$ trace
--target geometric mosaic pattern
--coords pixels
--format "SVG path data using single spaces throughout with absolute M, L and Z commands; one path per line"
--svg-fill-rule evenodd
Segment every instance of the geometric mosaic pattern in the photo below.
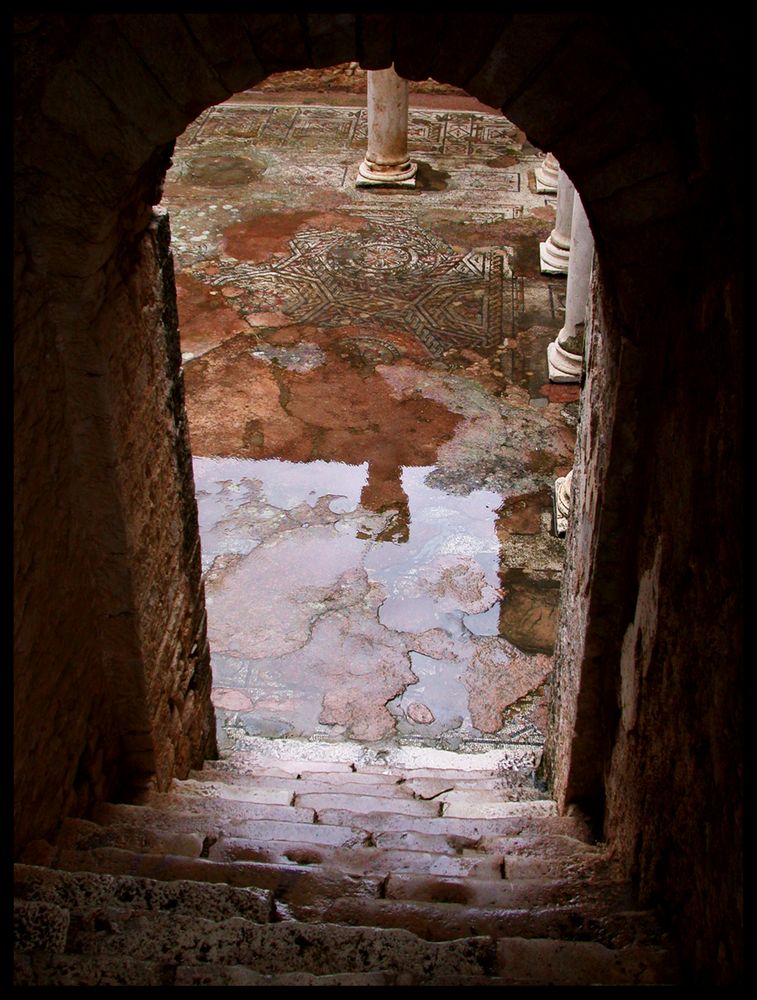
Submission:
M 414 334 L 434 358 L 453 346 L 487 348 L 496 346 L 510 330 L 512 318 L 512 275 L 505 250 L 480 252 L 456 253 L 448 244 L 406 218 L 384 218 L 370 218 L 369 228 L 358 233 L 306 229 L 291 239 L 287 257 L 259 264 L 225 258 L 218 261 L 218 272 L 210 281 L 218 287 L 230 283 L 244 292 L 235 302 L 243 313 L 281 311 L 297 323 L 314 323 L 328 327 L 357 323 L 376 324 Z
M 363 108 L 323 108 L 308 106 L 277 106 L 227 103 L 207 110 L 188 128 L 179 145 L 200 146 L 228 138 L 236 143 L 246 140 L 253 146 L 294 147 L 302 151 L 312 148 L 323 150 L 354 149 L 364 151 L 367 143 L 367 110 Z M 448 156 L 470 156 L 483 145 L 492 153 L 505 153 L 512 147 L 516 127 L 501 116 L 470 112 L 434 111 L 410 109 L 408 125 L 408 144 L 412 154 L 425 153 Z

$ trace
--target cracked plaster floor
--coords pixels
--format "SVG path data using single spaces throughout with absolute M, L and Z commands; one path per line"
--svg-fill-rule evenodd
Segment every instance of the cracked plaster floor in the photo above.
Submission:
M 171 215 L 187 401 L 200 522 L 216 708 L 227 745 L 260 736 L 299 736 L 462 749 L 509 746 L 538 757 L 543 738 L 564 544 L 551 533 L 551 484 L 572 467 L 578 388 L 547 383 L 546 346 L 562 325 L 565 280 L 540 276 L 537 245 L 553 228 L 555 199 L 535 192 L 533 170 L 543 157 L 510 122 L 467 97 L 411 95 L 409 146 L 420 167 L 415 190 L 356 189 L 353 181 L 367 141 L 364 96 L 249 91 L 203 113 L 178 141 L 163 200 Z

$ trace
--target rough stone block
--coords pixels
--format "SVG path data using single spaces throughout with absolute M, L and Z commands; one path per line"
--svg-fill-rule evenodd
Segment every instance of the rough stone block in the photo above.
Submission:
M 182 15 L 175 13 L 152 13 L 148 14 L 120 14 L 117 19 L 118 28 L 144 64 L 157 79 L 162 87 L 189 118 L 187 124 L 204 108 L 227 99 L 233 91 L 226 86 L 210 64 L 204 51 L 184 22 Z M 174 57 L 170 61 L 164 57 L 167 47 Z
M 71 873 L 16 864 L 14 868 L 15 893 L 26 900 L 50 903 L 68 910 L 88 909 L 99 906 L 120 906 L 134 910 L 162 911 L 219 920 L 239 916 L 257 922 L 267 922 L 272 912 L 272 896 L 269 890 L 250 888 L 237 888 L 222 884 L 212 885 L 186 880 L 163 882 L 151 879 L 86 872 Z
M 387 68 L 393 61 L 394 15 L 378 13 L 360 13 L 358 17 L 358 49 L 360 64 L 366 69 L 378 69 Z
M 548 19 L 538 14 L 516 14 L 493 48 L 483 66 L 467 83 L 466 90 L 480 100 L 492 107 L 502 107 L 510 95 L 517 93 L 525 87 L 537 66 L 548 61 L 556 48 L 566 38 L 578 19 L 578 14 L 552 12 Z
M 226 14 L 185 13 L 183 17 L 196 42 L 204 51 L 210 64 L 230 93 L 236 93 L 250 88 L 263 79 L 267 74 L 255 54 L 246 30 L 244 18 Z
M 357 52 L 357 14 L 352 13 L 332 14 L 309 14 L 307 16 L 308 35 L 312 64 L 316 68 L 326 67 L 356 60 Z
M 528 132 L 530 139 L 544 149 L 552 149 L 555 138 L 566 132 L 606 95 L 615 90 L 631 72 L 623 52 L 612 45 L 607 33 L 593 25 L 577 25 L 544 63 L 539 68 L 538 76 L 530 80 L 527 88 L 512 99 L 505 99 L 501 106 L 504 112 Z M 576 66 L 591 67 L 591 72 L 577 73 Z
M 15 947 L 22 951 L 39 951 L 51 953 L 57 953 L 65 950 L 70 918 L 67 910 L 55 904 L 43 901 L 31 901 L 15 899 L 14 904 L 14 939 Z
M 510 20 L 510 14 L 481 14 L 465 12 L 447 14 L 441 27 L 438 46 L 429 69 L 429 76 L 434 79 L 462 87 L 481 70 Z M 460 45 L 460 37 L 466 37 L 465 47 Z
M 394 64 L 396 72 L 407 80 L 424 80 L 429 77 L 434 54 L 438 46 L 438 39 L 443 27 L 445 15 L 441 13 L 417 13 L 412 12 L 401 12 L 395 15 L 395 39 Z
M 112 123 L 129 131 L 138 130 L 140 137 L 156 144 L 169 142 L 182 132 L 188 123 L 187 112 L 161 86 L 118 28 L 116 16 L 106 15 L 100 18 L 90 19 L 75 51 L 74 62 L 80 77 L 86 78 L 102 94 L 108 108 L 102 123 L 103 127 Z M 87 108 L 89 92 L 80 97 L 80 108 Z M 91 135 L 97 134 L 97 125 L 92 122 Z M 224 99 L 219 87 L 219 99 Z
M 256 56 L 266 72 L 266 75 L 277 72 L 303 68 L 308 64 L 305 27 L 300 16 L 294 13 L 270 14 L 257 14 L 245 15 L 245 21 Z
M 562 941 L 512 938 L 498 941 L 498 956 L 499 974 L 512 981 L 532 985 L 650 985 L 669 982 L 668 958 L 662 950 L 631 947 L 616 952 L 594 941 Z
M 14 986 L 159 986 L 172 985 L 173 969 L 156 963 L 142 962 L 125 956 L 43 955 L 20 963 L 17 957 L 14 981 Z

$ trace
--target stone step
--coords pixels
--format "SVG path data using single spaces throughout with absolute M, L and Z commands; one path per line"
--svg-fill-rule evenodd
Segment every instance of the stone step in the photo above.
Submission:
M 263 842 L 273 841 L 318 844 L 336 846 L 357 846 L 369 840 L 369 831 L 356 826 L 248 818 L 246 812 L 229 814 L 217 813 L 211 808 L 193 813 L 169 812 L 144 806 L 118 805 L 98 810 L 95 814 L 98 824 L 105 830 L 117 831 L 125 846 L 137 848 L 137 843 L 145 831 L 160 831 L 165 833 L 201 835 L 204 839 L 216 840 L 223 835 Z
M 384 891 L 385 878 L 381 876 L 359 876 L 327 869 L 288 864 L 275 865 L 255 862 L 228 863 L 177 856 L 138 853 L 118 848 L 101 848 L 85 851 L 57 848 L 50 845 L 44 854 L 37 848 L 35 861 L 63 871 L 91 872 L 142 877 L 166 882 L 185 880 L 211 884 L 224 883 L 234 887 L 254 887 L 272 891 L 276 901 L 319 907 L 326 901 L 347 896 L 363 898 L 378 898 Z
M 534 905 L 535 897 L 526 900 L 521 892 L 521 901 L 529 905 L 518 907 L 481 908 L 463 903 L 427 902 L 382 898 L 325 900 L 325 905 L 295 904 L 279 908 L 279 912 L 294 920 L 334 923 L 346 925 L 403 928 L 426 940 L 452 940 L 469 936 L 511 937 L 598 940 L 609 946 L 623 946 L 641 940 L 653 940 L 656 927 L 653 914 L 642 912 L 607 913 L 598 906 Z
M 14 895 L 18 899 L 48 902 L 69 910 L 99 906 L 126 906 L 136 910 L 165 911 L 178 914 L 202 916 L 216 921 L 236 916 L 257 922 L 268 922 L 274 914 L 273 893 L 270 889 L 239 888 L 220 883 L 212 884 L 186 880 L 162 881 L 141 877 L 90 872 L 72 872 L 41 867 L 16 864 L 14 868 Z
M 501 878 L 502 856 L 471 852 L 467 854 L 441 853 L 370 847 L 357 847 L 337 848 L 312 845 L 300 845 L 290 842 L 278 844 L 274 842 L 254 844 L 245 839 L 221 838 L 209 849 L 208 856 L 211 860 L 230 862 L 241 860 L 278 864 L 295 863 L 303 865 L 319 865 L 357 875 L 374 874 L 388 875 L 392 872 L 412 872 L 447 877 L 460 877 L 469 876 L 496 879 Z
M 248 773 L 206 764 L 202 770 L 190 772 L 189 779 L 197 781 L 220 782 L 235 785 L 256 784 L 260 783 L 269 787 L 282 787 L 293 782 L 308 781 L 331 788 L 336 785 L 342 787 L 357 788 L 362 785 L 377 787 L 386 784 L 394 784 L 406 780 L 403 776 L 392 771 L 377 773 L 365 773 L 361 771 L 352 771 L 349 767 L 339 771 L 324 770 L 325 764 L 314 770 L 308 767 L 301 767 L 299 762 L 282 762 L 292 766 L 284 767 L 274 763 L 267 766 L 261 766 L 254 771 Z
M 437 975 L 432 979 L 420 973 L 379 971 L 362 973 L 349 973 L 320 976 L 300 972 L 269 975 L 242 966 L 214 965 L 209 964 L 185 966 L 138 961 L 124 956 L 112 958 L 74 955 L 20 954 L 14 958 L 14 986 L 325 986 L 377 986 L 430 985 L 449 986 L 508 985 L 503 978 L 482 976 Z
M 170 982 L 169 968 L 177 968 L 173 985 L 213 985 L 217 983 L 255 984 L 249 973 L 268 976 L 375 976 L 380 973 L 409 976 L 411 983 L 461 982 L 473 975 L 492 985 L 491 975 L 511 985 L 657 985 L 677 981 L 671 956 L 664 948 L 635 945 L 614 949 L 594 941 L 569 941 L 552 938 L 470 936 L 464 939 L 427 941 L 402 928 L 380 928 L 329 923 L 309 924 L 300 921 L 258 925 L 238 916 L 220 922 L 157 911 L 148 913 L 101 906 L 93 909 L 79 909 L 71 914 L 66 943 L 74 959 L 40 939 L 42 947 L 30 948 L 28 938 L 20 950 L 33 953 L 17 963 L 34 983 L 35 959 L 40 951 L 45 955 L 36 965 L 37 976 L 45 965 L 57 967 L 60 981 L 76 984 L 75 965 L 82 979 L 94 975 L 97 983 L 120 981 L 113 973 L 119 968 L 125 984 Z M 245 968 L 231 980 L 222 970 Z
M 291 922 L 260 924 L 236 917 L 219 922 L 200 918 L 154 912 L 148 914 L 115 908 L 99 907 L 91 910 L 77 911 L 69 929 L 67 948 L 74 953 L 96 956 L 127 956 L 138 961 L 170 963 L 178 966 L 211 963 L 245 966 L 255 971 L 271 974 L 302 972 L 318 975 L 423 969 L 428 974 L 485 975 L 494 969 L 496 962 L 496 944 L 487 937 L 470 937 L 465 940 L 426 942 L 405 930 Z
M 463 753 L 420 746 L 405 745 L 388 748 L 371 748 L 363 744 L 340 741 L 335 743 L 291 738 L 281 740 L 250 737 L 244 739 L 244 749 L 236 749 L 206 766 L 242 774 L 255 774 L 272 767 L 302 773 L 306 770 L 345 771 L 368 773 L 426 774 L 431 777 L 448 777 L 454 774 L 483 776 L 486 771 L 491 776 L 504 773 L 527 775 L 534 765 L 535 747 L 511 747 Z
M 442 876 L 431 878 L 425 875 L 407 872 L 391 873 L 385 884 L 382 895 L 386 898 L 435 903 L 439 902 L 463 904 L 479 908 L 508 909 L 546 906 L 602 905 L 605 913 L 615 910 L 634 910 L 635 902 L 628 883 L 595 879 L 589 886 L 581 878 L 492 879 L 449 877 Z
M 128 829 L 177 834 L 201 835 L 203 839 L 224 836 L 261 841 L 275 840 L 302 843 L 312 842 L 340 846 L 372 842 L 382 833 L 419 833 L 473 839 L 520 836 L 526 831 L 530 834 L 549 835 L 561 834 L 578 838 L 585 835 L 581 822 L 570 816 L 535 816 L 523 815 L 477 818 L 402 815 L 379 810 L 364 814 L 344 809 L 325 809 L 317 813 L 317 822 L 301 823 L 256 818 L 258 810 L 268 808 L 259 804 L 229 803 L 211 799 L 199 799 L 187 812 L 175 804 L 170 811 L 147 806 L 118 804 L 100 807 L 95 813 L 95 819 L 101 826 L 120 827 L 125 837 Z M 533 804 L 509 803 L 514 806 Z
M 103 804 L 93 811 L 93 821 L 105 824 L 133 816 L 146 815 L 142 810 L 149 810 L 153 816 L 161 815 L 169 819 L 174 814 L 204 816 L 210 816 L 229 821 L 248 820 L 290 823 L 314 823 L 315 811 L 311 808 L 232 799 L 212 795 L 194 794 L 190 791 L 185 794 L 174 792 L 160 793 L 150 792 L 143 804 L 120 803 L 116 804 Z
M 411 793 L 410 797 L 433 798 L 446 791 L 454 789 L 471 790 L 489 789 L 501 791 L 504 798 L 515 798 L 521 795 L 525 798 L 540 798 L 544 795 L 535 789 L 517 789 L 518 795 L 512 794 L 514 788 L 502 776 L 484 772 L 487 776 L 475 777 L 466 772 L 460 772 L 453 777 L 415 776 L 411 772 L 408 777 L 395 772 L 368 774 L 360 772 L 334 773 L 324 772 L 306 773 L 300 776 L 296 774 L 281 772 L 274 774 L 267 771 L 258 775 L 239 775 L 214 769 L 207 771 L 192 771 L 189 779 L 175 783 L 174 788 L 181 788 L 191 782 L 211 785 L 218 784 L 229 787 L 254 788 L 291 789 L 294 793 L 309 792 L 331 792 L 335 787 L 342 791 L 348 789 L 362 794 L 379 795 L 391 795 L 393 786 L 398 786 Z
M 411 795 L 399 791 L 391 797 L 381 796 L 372 796 L 352 793 L 346 794 L 335 792 L 325 794 L 319 793 L 297 794 L 295 802 L 298 807 L 313 810 L 320 816 L 321 812 L 329 810 L 344 810 L 360 814 L 387 813 L 397 816 L 434 817 L 441 815 L 441 807 L 438 802 L 413 799 Z M 402 785 L 391 787 L 401 789 Z
M 494 793 L 486 791 L 469 791 L 455 790 L 443 794 L 436 800 L 440 805 L 440 815 L 445 817 L 474 819 L 483 818 L 505 818 L 515 816 L 557 816 L 557 809 L 555 801 L 541 799 L 521 801 L 505 801 L 498 799 Z
M 480 839 L 486 837 L 519 836 L 525 831 L 543 834 L 563 834 L 580 839 L 585 836 L 582 824 L 572 817 L 552 815 L 518 815 L 478 818 L 400 816 L 385 812 L 363 814 L 341 809 L 324 809 L 318 813 L 318 825 L 348 826 L 369 832 L 375 837 L 382 833 L 395 832 L 436 834 Z
M 14 957 L 14 986 L 159 986 L 174 985 L 174 967 L 152 962 L 139 961 L 126 956 L 113 957 L 101 955 L 94 956 L 36 952 L 28 954 L 17 951 Z
M 503 938 L 497 942 L 499 975 L 514 985 L 559 985 L 563 986 L 608 985 L 629 985 L 644 986 L 674 984 L 677 980 L 675 965 L 669 952 L 663 948 L 632 945 L 616 950 L 594 941 L 565 941 L 550 939 Z
M 313 789 L 307 787 L 309 782 L 290 782 L 289 786 L 281 788 L 269 788 L 238 784 L 233 786 L 215 782 L 177 781 L 169 793 L 150 793 L 143 804 L 156 808 L 196 808 L 207 802 L 219 803 L 224 810 L 233 809 L 238 802 L 253 818 L 288 819 L 285 807 L 295 807 L 300 821 L 312 821 L 312 812 L 327 808 L 343 808 L 360 812 L 387 811 L 405 815 L 435 816 L 441 814 L 441 806 L 436 802 L 414 797 L 411 789 L 404 784 L 387 784 L 369 789 L 364 786 L 346 792 L 339 786 L 323 786 Z M 310 819 L 306 818 L 307 811 L 311 814 Z
M 123 847 L 145 852 L 200 857 L 206 845 L 206 840 L 203 834 L 195 832 L 176 832 L 169 830 L 158 830 L 117 823 L 106 827 L 84 819 L 65 819 L 56 835 L 56 843 L 57 847 L 84 850 L 101 847 Z

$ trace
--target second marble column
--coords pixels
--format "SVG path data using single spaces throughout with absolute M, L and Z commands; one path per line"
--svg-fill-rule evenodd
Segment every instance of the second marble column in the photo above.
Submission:
M 565 322 L 556 339 L 548 345 L 547 352 L 550 381 L 564 383 L 581 381 L 583 363 L 584 333 L 594 249 L 594 243 L 588 221 L 579 196 L 575 192 L 572 217 L 570 261 L 567 280 Z

